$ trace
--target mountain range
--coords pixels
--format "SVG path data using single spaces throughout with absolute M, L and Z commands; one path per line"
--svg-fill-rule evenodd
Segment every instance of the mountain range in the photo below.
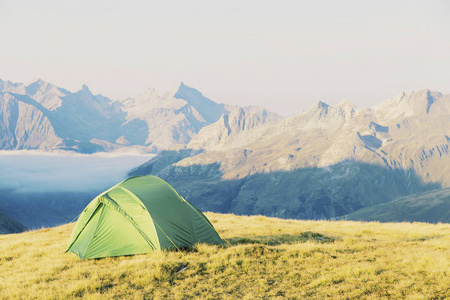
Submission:
M 450 96 L 428 90 L 400 94 L 372 108 L 358 108 L 348 101 L 332 106 L 320 101 L 304 112 L 285 118 L 258 107 L 240 107 L 217 103 L 205 97 L 198 91 L 182 83 L 160 96 L 152 88 L 132 98 L 114 101 L 100 95 L 93 95 L 85 85 L 75 94 L 39 79 L 28 85 L 0 80 L 0 149 L 13 150 L 19 149 L 66 150 L 88 153 L 126 148 L 138 148 L 144 151 L 159 153 L 153 159 L 131 171 L 130 175 L 152 174 L 165 179 L 185 198 L 204 211 L 241 214 L 253 214 L 300 219 L 328 219 L 339 218 L 394 221 L 415 220 L 450 222 L 449 216 L 439 208 L 448 207 L 450 199 L 446 197 L 450 183 Z M 52 226 L 73 218 L 75 213 L 64 215 L 64 204 L 57 200 L 63 195 L 51 193 L 37 197 L 42 200 L 32 204 L 33 209 L 22 210 L 12 205 L 16 196 L 9 192 L 8 204 L 3 210 L 28 227 Z M 75 195 L 69 195 L 71 211 L 83 208 L 88 196 L 78 203 Z M 51 202 L 55 216 L 33 216 Z M 414 212 L 409 219 L 402 213 L 386 215 L 386 210 Z M 422 209 L 410 210 L 413 205 L 419 205 Z M 423 201 L 428 198 L 439 199 L 435 201 Z M 20 199 L 30 198 L 21 194 Z
M 29 149 L 56 150 L 54 149 L 69 150 L 84 153 L 91 153 L 101 151 L 110 151 L 118 148 L 137 147 L 147 152 L 156 152 L 178 146 L 185 146 L 201 128 L 214 122 L 234 108 L 232 105 L 219 104 L 203 96 L 200 92 L 182 83 L 160 97 L 152 88 L 132 98 L 114 101 L 101 95 L 93 95 L 86 85 L 74 93 L 39 79 L 29 84 L 15 83 L 0 80 L 0 149 L 10 150 Z M 246 110 L 254 110 L 257 108 L 250 107 Z M 276 117 L 274 113 L 268 113 Z
M 164 151 L 147 163 L 134 170 L 129 174 L 154 174 L 167 180 L 189 200 L 202 210 L 241 214 L 260 214 L 288 218 L 314 219 L 342 217 L 360 209 L 389 202 L 395 199 L 431 190 L 450 187 L 450 96 L 428 90 L 418 92 L 402 93 L 372 108 L 358 109 L 347 100 L 334 107 L 320 101 L 304 113 L 279 120 L 267 120 L 262 116 L 256 116 L 239 109 L 234 110 L 214 123 L 204 127 L 193 137 L 184 150 Z

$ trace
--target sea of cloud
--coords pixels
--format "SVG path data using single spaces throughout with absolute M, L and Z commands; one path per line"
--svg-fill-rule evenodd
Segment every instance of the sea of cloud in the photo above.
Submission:
M 93 191 L 102 191 L 127 178 L 127 174 L 130 170 L 151 159 L 155 154 L 131 153 L 111 153 L 81 154 L 66 152 L 54 152 L 50 153 L 35 151 L 0 151 L 0 189 L 7 189 L 25 193 L 32 192 Z

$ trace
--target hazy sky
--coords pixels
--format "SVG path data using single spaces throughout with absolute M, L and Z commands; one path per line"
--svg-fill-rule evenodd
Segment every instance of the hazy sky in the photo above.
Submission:
M 183 81 L 217 102 L 244 105 L 259 105 L 285 115 L 297 113 L 319 100 L 335 105 L 345 98 L 360 107 L 369 107 L 400 92 L 427 88 L 450 94 L 450 1 L 281 1 L 125 1 L 103 0 L 0 0 L 0 78 L 17 82 L 29 82 L 38 77 L 75 92 L 85 82 L 94 93 L 100 93 L 113 99 L 130 97 L 153 86 L 160 94 Z

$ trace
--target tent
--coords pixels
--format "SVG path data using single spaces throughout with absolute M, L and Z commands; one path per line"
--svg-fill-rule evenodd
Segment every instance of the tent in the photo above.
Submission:
M 91 201 L 80 215 L 72 233 L 66 252 L 73 252 L 81 258 L 96 258 L 147 253 L 155 249 L 181 248 L 191 246 L 197 243 L 222 244 L 222 240 L 208 219 L 193 205 L 180 196 L 166 181 L 154 176 L 135 176 L 127 179 L 101 194 Z

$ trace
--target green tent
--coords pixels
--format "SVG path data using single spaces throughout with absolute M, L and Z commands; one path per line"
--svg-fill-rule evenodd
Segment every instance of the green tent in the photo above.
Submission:
M 180 248 L 190 246 L 198 243 L 221 244 L 222 240 L 208 219 L 194 206 L 183 198 L 165 181 L 155 176 L 134 176 L 122 182 L 101 194 L 91 201 L 81 214 L 73 230 L 66 252 L 73 252 L 81 258 L 96 258 L 147 253 L 154 249 Z

